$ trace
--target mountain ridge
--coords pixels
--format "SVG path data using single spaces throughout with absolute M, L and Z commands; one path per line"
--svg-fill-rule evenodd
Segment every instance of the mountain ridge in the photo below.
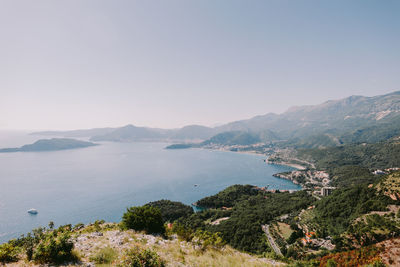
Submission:
M 400 121 L 400 91 L 395 91 L 387 94 L 370 97 L 355 95 L 336 100 L 329 100 L 318 105 L 296 106 L 290 108 L 281 114 L 269 113 L 258 115 L 248 119 L 230 122 L 216 127 L 209 127 L 198 125 L 190 125 L 175 129 L 165 129 L 135 126 L 130 124 L 122 127 L 114 128 L 101 128 L 59 132 L 37 132 L 31 134 L 60 134 L 64 136 L 77 136 L 81 135 L 90 136 L 92 141 L 108 141 L 127 142 L 138 141 L 199 142 L 207 140 L 216 135 L 226 132 L 244 132 L 258 136 L 261 142 L 286 141 L 290 139 L 290 143 L 295 143 L 295 140 L 301 140 L 315 136 L 332 137 L 333 142 L 327 140 L 329 144 L 346 142 L 355 138 L 348 136 L 361 130 L 366 136 L 369 131 L 378 131 L 373 127 L 378 128 L 383 126 L 387 128 L 387 132 L 380 130 L 385 138 L 395 132 L 400 132 L 400 126 L 396 128 L 391 124 Z

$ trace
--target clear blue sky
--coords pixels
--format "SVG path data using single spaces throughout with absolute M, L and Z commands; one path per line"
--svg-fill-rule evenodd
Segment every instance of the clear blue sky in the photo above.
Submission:
M 211 125 L 250 117 L 271 112 L 281 113 L 293 105 L 315 104 L 352 95 L 375 95 L 388 93 L 400 89 L 400 1 L 352 1 L 252 0 L 248 1 L 222 0 L 140 1 L 102 0 L 34 0 L 1 0 L 0 8 L 0 129 L 69 129 L 124 125 L 130 123 L 142 126 L 177 127 L 189 124 Z

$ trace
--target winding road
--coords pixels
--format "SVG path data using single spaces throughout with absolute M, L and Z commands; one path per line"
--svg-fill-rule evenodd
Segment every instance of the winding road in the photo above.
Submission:
M 262 229 L 265 233 L 271 246 L 275 252 L 277 254 L 282 256 L 283 255 L 280 250 L 279 248 L 272 237 L 269 230 L 269 225 L 261 225 Z

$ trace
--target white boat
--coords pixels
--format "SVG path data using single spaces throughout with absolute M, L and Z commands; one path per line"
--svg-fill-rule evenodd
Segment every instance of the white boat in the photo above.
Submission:
M 33 209 L 29 209 L 27 212 L 30 214 L 38 214 L 38 211 L 37 210 L 32 208 Z

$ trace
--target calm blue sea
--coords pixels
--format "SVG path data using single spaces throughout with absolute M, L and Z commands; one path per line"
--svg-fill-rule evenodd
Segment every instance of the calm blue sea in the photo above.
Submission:
M 98 146 L 83 149 L 49 152 L 21 152 L 0 154 L 0 243 L 7 241 L 40 226 L 46 226 L 49 221 L 54 221 L 56 225 L 65 224 L 88 223 L 98 219 L 109 221 L 118 222 L 127 207 L 161 199 L 168 199 L 190 204 L 201 198 L 214 194 L 230 185 L 237 184 L 251 184 L 261 186 L 269 185 L 275 189 L 301 189 L 291 182 L 273 177 L 274 173 L 291 170 L 291 168 L 277 165 L 267 165 L 261 156 L 237 153 L 196 149 L 182 150 L 165 150 L 166 143 L 102 143 Z M 40 137 L 8 132 L 0 134 L 0 147 L 20 146 L 27 143 L 31 143 Z M 33 207 L 40 212 L 36 215 L 28 215 L 27 210 Z M 200 185 L 194 188 L 194 184 Z

